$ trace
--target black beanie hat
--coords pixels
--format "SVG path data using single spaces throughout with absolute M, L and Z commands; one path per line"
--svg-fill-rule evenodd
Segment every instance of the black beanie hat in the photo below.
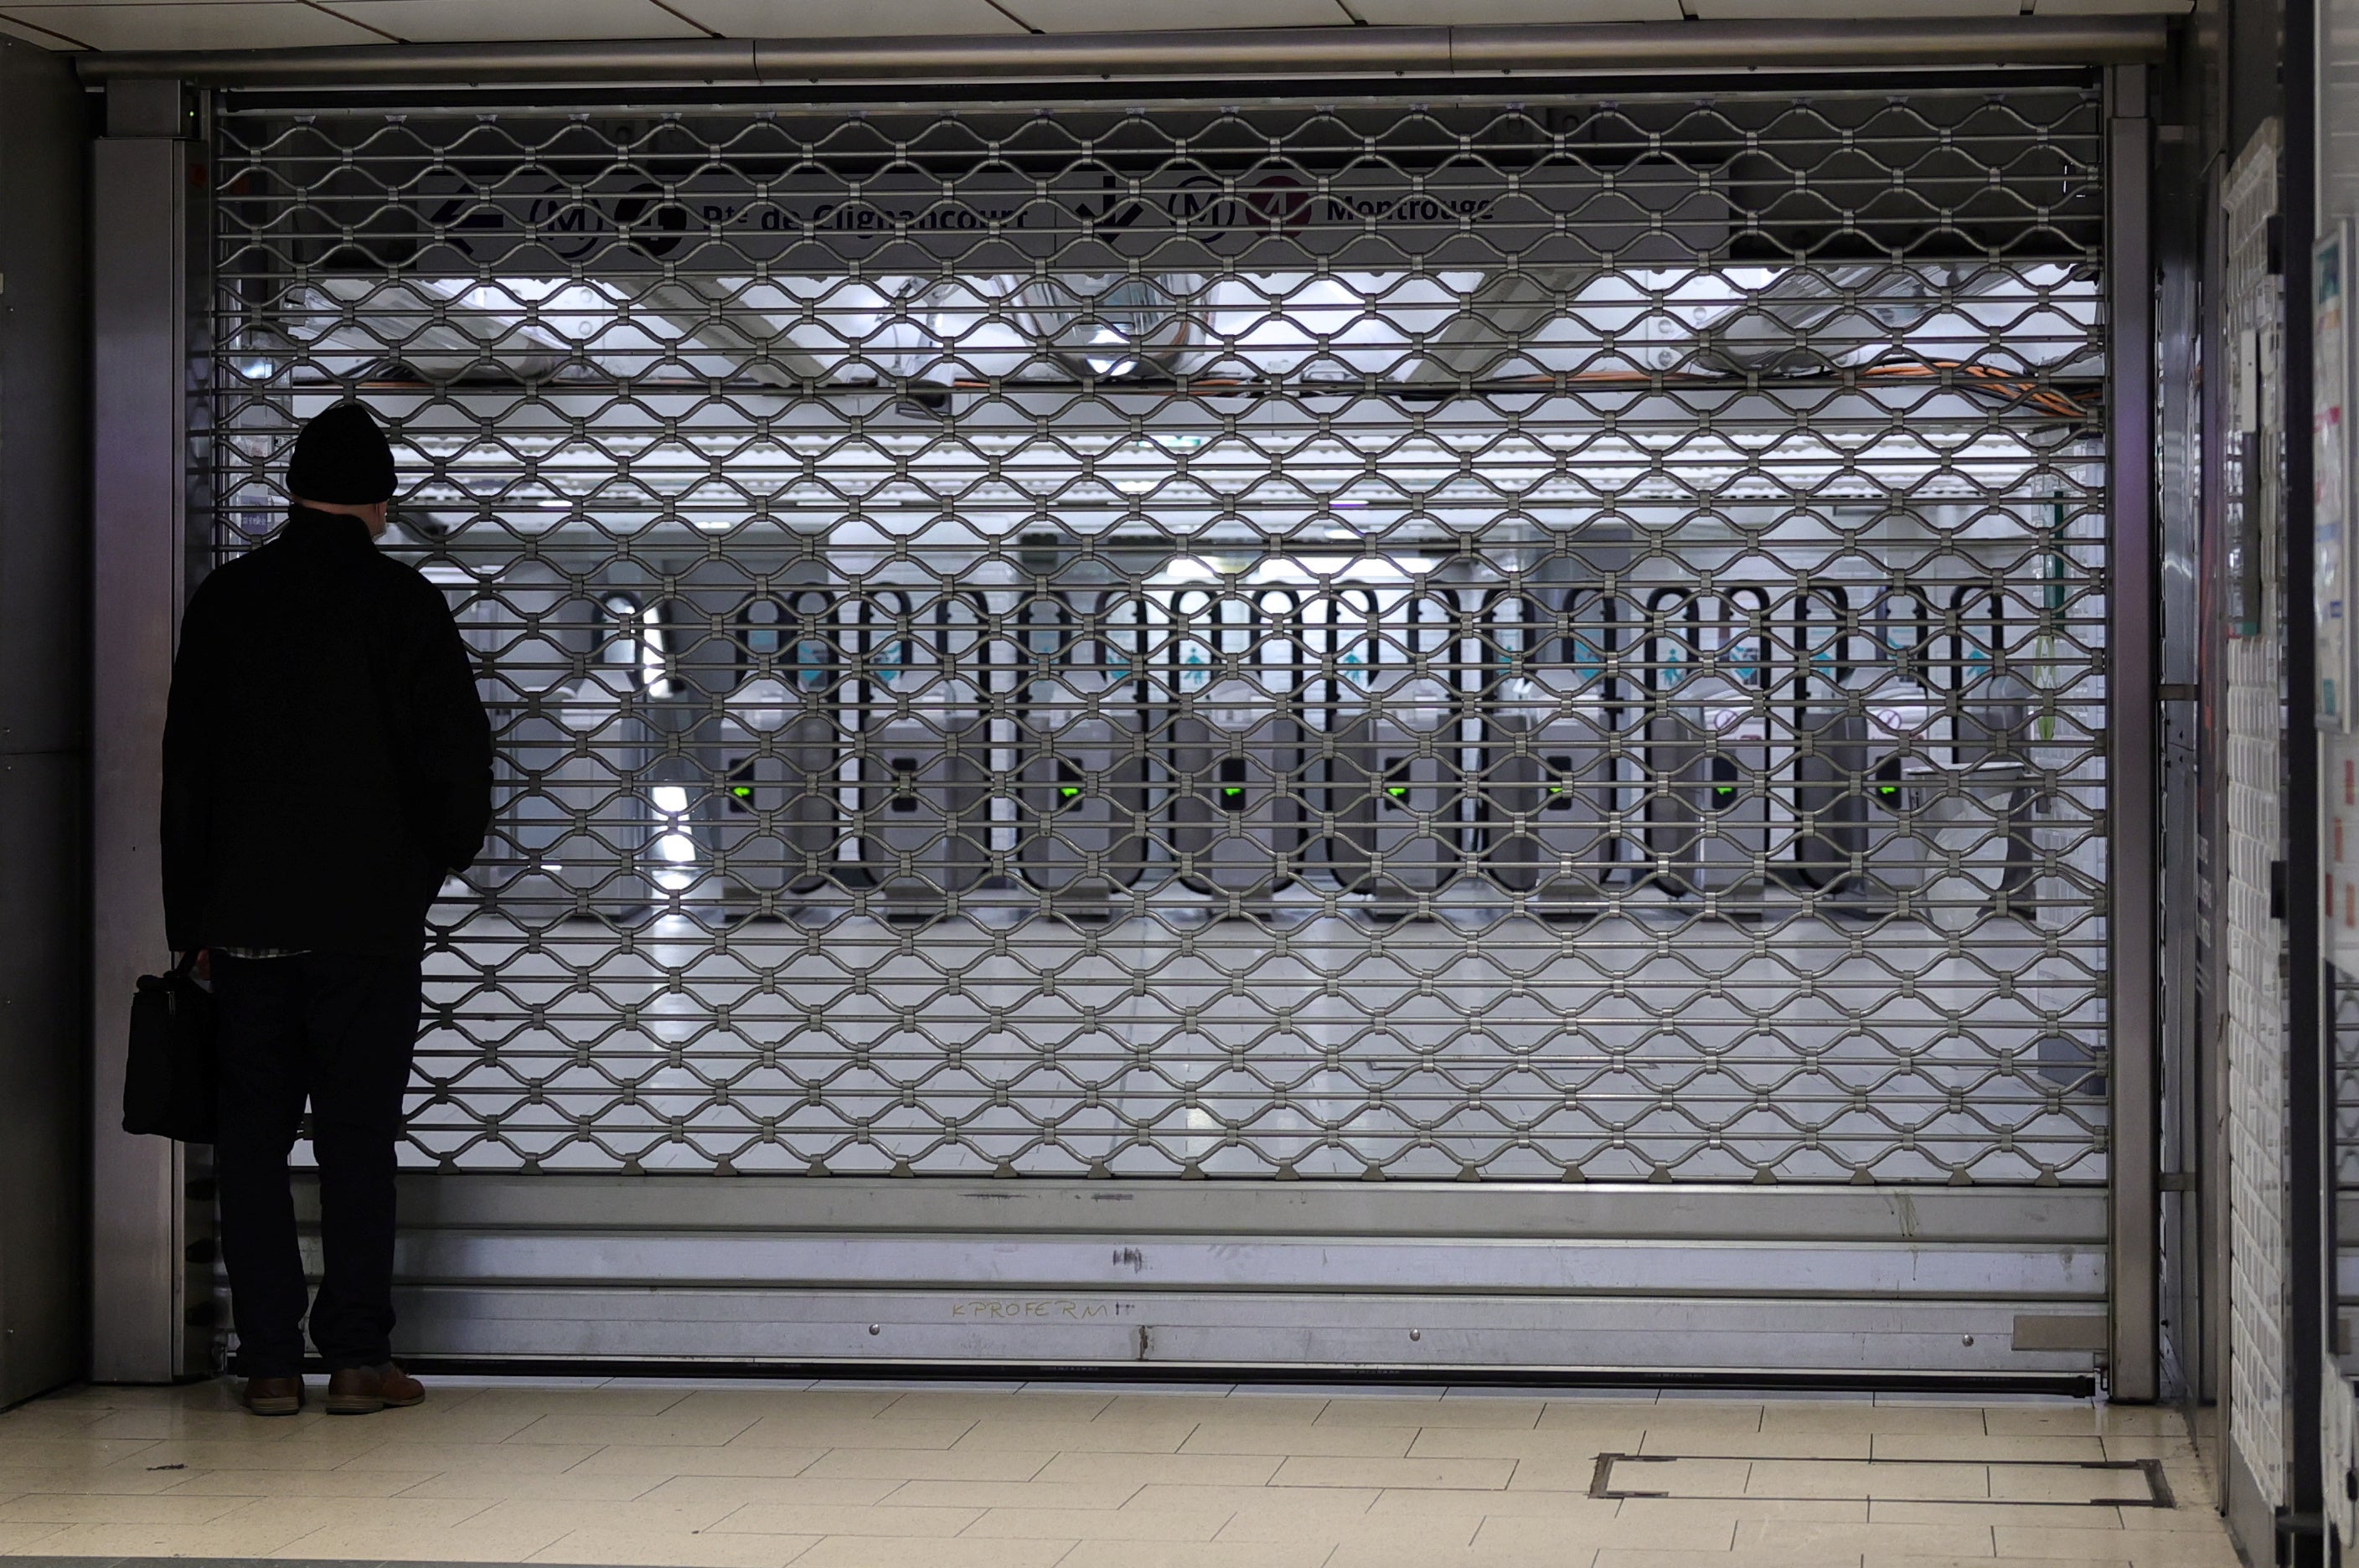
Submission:
M 309 421 L 298 436 L 288 471 L 288 488 L 296 498 L 340 505 L 364 506 L 389 500 L 397 488 L 393 455 L 378 426 L 367 408 L 355 401 L 337 404 Z

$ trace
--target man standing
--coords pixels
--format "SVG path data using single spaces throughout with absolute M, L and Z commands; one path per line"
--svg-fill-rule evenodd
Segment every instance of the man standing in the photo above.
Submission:
M 231 1285 L 246 1408 L 264 1416 L 299 1411 L 306 1290 L 287 1164 L 308 1098 L 320 1176 L 324 1279 L 308 1312 L 310 1340 L 331 1372 L 326 1410 L 353 1415 L 420 1401 L 425 1390 L 390 1360 L 397 1145 L 420 1010 L 425 916 L 447 873 L 468 866 L 481 848 L 489 820 L 493 746 L 468 657 L 443 594 L 419 572 L 377 550 L 396 483 L 391 450 L 365 408 L 344 402 L 314 418 L 299 434 L 288 475 L 292 515 L 273 540 L 211 573 L 188 604 L 172 681 L 164 747 L 163 879 L 169 945 L 208 953 L 219 1015 L 220 1099 L 215 1162 L 222 1241 Z

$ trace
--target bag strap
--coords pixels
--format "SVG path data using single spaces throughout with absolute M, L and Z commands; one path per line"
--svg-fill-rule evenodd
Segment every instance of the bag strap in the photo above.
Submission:
M 188 977 L 193 975 L 200 949 L 192 948 L 185 952 L 170 972 L 174 976 Z

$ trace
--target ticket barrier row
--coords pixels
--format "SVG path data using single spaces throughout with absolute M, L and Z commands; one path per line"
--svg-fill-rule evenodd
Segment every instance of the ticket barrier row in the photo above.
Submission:
M 1760 700 L 1615 708 L 1521 690 L 1474 702 L 1404 685 L 1347 702 L 1282 700 L 1245 681 L 1147 703 L 1111 690 L 996 715 L 952 675 L 849 702 L 838 684 L 748 681 L 714 714 L 665 700 L 627 670 L 596 678 L 514 714 L 502 746 L 509 779 L 492 873 L 501 896 L 626 919 L 659 903 L 715 901 L 781 914 L 863 896 L 910 913 L 985 887 L 1020 889 L 1082 911 L 1168 886 L 1244 909 L 1295 885 L 1343 894 L 1371 913 L 1412 913 L 1452 898 L 1513 899 L 1533 915 L 1580 919 L 1639 887 L 1739 913 L 1798 893 L 1864 912 L 1918 906 L 1976 909 L 2028 881 L 2036 778 L 2018 755 L 2019 702 L 1953 712 L 1942 744 L 1927 741 L 1934 705 L 1904 712 L 1850 704 L 1779 718 Z

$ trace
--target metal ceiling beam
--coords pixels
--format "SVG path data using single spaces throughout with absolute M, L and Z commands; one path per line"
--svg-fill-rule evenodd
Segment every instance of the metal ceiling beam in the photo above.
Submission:
M 75 59 L 85 83 L 170 77 L 214 87 L 538 84 L 763 84 L 1302 78 L 1756 71 L 1838 67 L 1938 68 L 2134 63 L 2160 58 L 2166 48 L 2168 19 L 2160 16 L 1921 19 L 1918 20 L 1706 22 L 1506 27 L 1377 27 L 855 39 L 732 39 L 388 45 L 263 49 L 89 52 Z

